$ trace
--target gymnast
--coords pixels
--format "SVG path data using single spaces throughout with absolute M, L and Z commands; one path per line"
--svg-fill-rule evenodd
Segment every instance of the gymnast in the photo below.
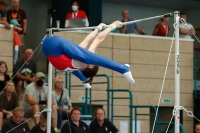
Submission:
M 97 26 L 94 31 L 93 31 L 78 45 L 63 38 L 58 36 L 52 36 L 48 37 L 43 41 L 42 46 L 42 50 L 46 56 L 47 58 L 56 69 L 63 71 L 70 71 L 77 77 L 82 81 L 84 87 L 87 88 L 91 88 L 90 83 L 92 82 L 93 78 L 97 73 L 99 68 L 99 66 L 107 68 L 118 72 L 124 75 L 127 80 L 134 85 L 135 81 L 133 78 L 130 70 L 130 66 L 127 64 L 121 64 L 111 60 L 105 57 L 95 54 L 95 51 L 98 46 L 107 36 L 110 32 L 116 30 L 114 29 L 119 28 L 121 27 L 121 23 L 120 21 L 116 21 L 111 24 L 104 30 L 103 29 L 105 25 L 105 24 L 102 23 Z M 89 42 L 92 42 L 88 50 L 86 50 L 87 46 L 91 43 Z

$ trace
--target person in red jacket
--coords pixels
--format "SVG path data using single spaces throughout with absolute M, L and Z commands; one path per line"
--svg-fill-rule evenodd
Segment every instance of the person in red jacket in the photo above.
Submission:
M 170 30 L 170 26 L 168 25 L 169 19 L 170 21 L 169 17 L 163 17 L 165 18 L 161 18 L 160 21 L 159 19 L 160 23 L 158 23 L 155 27 L 152 35 L 157 36 L 162 36 L 166 37 L 169 36 Z
M 80 10 L 79 11 L 80 4 L 79 0 L 72 0 L 71 2 L 72 12 L 69 12 L 66 16 L 65 27 L 68 28 L 69 26 L 69 19 L 74 18 L 80 18 L 85 19 L 85 26 L 88 27 L 89 25 L 89 24 L 86 13 L 84 12 L 86 11 Z

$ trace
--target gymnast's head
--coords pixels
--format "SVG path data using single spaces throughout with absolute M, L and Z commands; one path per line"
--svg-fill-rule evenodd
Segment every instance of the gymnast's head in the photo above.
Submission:
M 85 77 L 89 79 L 84 83 L 91 83 L 93 80 L 93 78 L 97 73 L 99 69 L 99 66 L 93 65 L 87 65 L 87 66 L 81 69 L 80 69 Z

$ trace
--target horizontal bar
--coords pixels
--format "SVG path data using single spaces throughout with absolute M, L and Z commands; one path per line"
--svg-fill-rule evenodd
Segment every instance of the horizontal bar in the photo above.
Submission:
M 154 114 L 135 114 L 138 115 L 156 115 Z
M 72 85 L 69 87 L 83 87 L 83 85 Z
M 91 100 L 91 102 L 99 102 L 106 101 L 108 100 Z
M 156 122 L 156 124 L 162 124 L 165 125 L 170 123 L 168 122 Z M 171 122 L 172 125 L 176 123 L 172 122 Z
M 115 117 L 125 117 L 130 118 L 130 116 L 112 116 Z
M 93 82 L 90 84 L 107 84 L 109 82 Z
M 134 107 L 138 108 L 136 107 L 143 108 L 147 108 L 151 107 L 155 108 L 155 106 L 151 106 L 145 105 L 144 106 L 140 105 L 136 106 L 134 105 L 130 107 Z
M 120 25 L 123 25 L 121 26 L 126 25 L 138 22 L 149 20 L 157 18 L 165 17 L 169 17 L 173 16 L 174 13 L 167 13 L 162 15 L 161 15 L 147 18 L 135 20 L 133 21 L 124 22 Z
M 91 115 L 81 115 L 81 118 L 91 118 L 93 116 Z
M 117 97 L 113 97 L 113 99 L 131 99 L 129 98 Z
M 146 18 L 142 19 L 140 19 L 136 20 L 127 22 L 122 22 L 121 25 L 122 26 L 138 22 L 149 20 L 157 18 L 166 17 L 173 16 L 174 13 L 167 13 L 162 15 Z M 82 30 L 87 30 L 91 29 L 91 30 L 96 28 L 98 26 L 95 26 L 91 27 L 87 27 L 73 28 L 52 28 L 48 30 L 52 30 L 52 32 L 67 31 Z M 106 25 L 102 28 L 105 29 L 109 27 L 110 26 Z

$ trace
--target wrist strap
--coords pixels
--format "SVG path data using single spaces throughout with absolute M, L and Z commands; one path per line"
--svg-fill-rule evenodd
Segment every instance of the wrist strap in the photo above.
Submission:
M 94 29 L 99 29 L 99 32 L 101 32 L 103 28 L 103 26 L 98 26 Z
M 109 27 L 110 29 L 111 27 L 111 31 L 115 31 L 116 29 L 116 25 L 112 24 L 110 24 Z

